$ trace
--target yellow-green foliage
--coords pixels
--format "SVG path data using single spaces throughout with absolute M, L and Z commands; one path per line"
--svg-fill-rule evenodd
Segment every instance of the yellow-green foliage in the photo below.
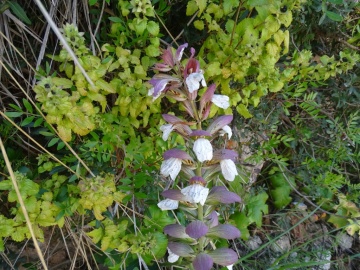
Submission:
M 290 38 L 288 28 L 292 21 L 292 11 L 297 9 L 303 1 L 247 1 L 240 3 L 240 1 L 213 1 L 208 4 L 206 0 L 196 1 L 188 2 L 187 15 L 192 15 L 198 11 L 197 20 L 193 23 L 197 29 L 202 30 L 207 27 L 209 34 L 202 47 L 199 55 L 207 62 L 204 69 L 206 77 L 221 85 L 223 94 L 228 95 L 232 104 L 242 116 L 248 118 L 252 116 L 246 107 L 250 104 L 256 107 L 259 103 L 261 98 L 271 92 L 278 92 L 290 81 L 301 75 L 305 81 L 311 79 L 321 81 L 352 68 L 356 60 L 349 63 L 335 61 L 333 57 L 323 56 L 315 66 L 311 53 L 307 51 L 296 53 L 289 66 L 278 65 L 279 59 L 289 52 L 289 42 Z M 349 55 L 348 60 L 357 58 Z
M 56 225 L 62 226 L 64 221 L 63 219 L 56 220 L 56 217 L 60 211 L 59 207 L 54 204 L 53 199 L 53 193 L 50 191 L 46 191 L 40 197 L 39 192 L 40 188 L 38 184 L 31 180 L 21 173 L 15 173 L 17 183 L 23 200 L 36 236 L 38 240 L 43 241 L 44 237 L 43 231 L 40 227 Z M 0 250 L 3 244 L 2 239 L 4 237 L 10 237 L 16 241 L 22 241 L 25 239 L 30 238 L 30 233 L 27 226 L 24 215 L 18 202 L 18 198 L 12 184 L 11 180 L 5 180 L 0 182 L 0 190 L 8 190 L 8 196 L 7 198 L 9 203 L 13 203 L 13 205 L 10 209 L 11 218 L 8 218 L 3 215 L 0 215 Z
M 118 117 L 122 124 L 128 126 L 122 131 L 132 136 L 136 135 L 134 128 L 145 127 L 149 124 L 150 115 L 159 112 L 159 104 L 153 106 L 151 98 L 147 96 L 147 72 L 155 61 L 153 57 L 159 55 L 159 25 L 153 21 L 149 21 L 146 17 L 138 19 L 139 7 L 134 10 L 136 16 L 133 20 L 129 20 L 127 24 L 129 33 L 133 30 L 136 35 L 147 33 L 149 44 L 145 42 L 139 45 L 140 49 L 129 50 L 124 48 L 121 44 L 126 42 L 120 38 L 119 45 L 106 44 L 102 46 L 102 58 L 93 55 L 85 45 L 83 34 L 74 26 L 69 24 L 65 25 L 62 31 L 71 47 L 77 56 L 83 68 L 88 74 L 94 85 L 89 84 L 77 66 L 75 67 L 67 51 L 63 48 L 58 55 L 51 58 L 61 63 L 59 69 L 61 75 L 42 78 L 34 88 L 36 98 L 42 105 L 42 110 L 47 113 L 46 118 L 49 123 L 55 124 L 62 140 L 70 141 L 73 133 L 83 136 L 95 129 L 99 128 L 103 130 L 104 134 L 108 132 L 114 132 L 114 128 L 109 128 L 102 118 L 108 110 L 112 108 L 111 113 L 114 117 Z M 112 33 L 121 37 L 119 25 L 114 23 L 112 27 Z M 141 20 L 141 24 L 144 24 L 144 29 L 139 29 L 139 23 L 135 20 Z M 139 9 L 149 14 L 147 4 L 145 9 Z M 110 93 L 114 102 L 108 103 Z M 127 8 L 132 9 L 132 5 Z
M 125 195 L 120 192 L 116 191 L 116 188 L 114 180 L 114 175 L 110 174 L 107 174 L 103 176 L 97 176 L 93 178 L 88 178 L 79 182 L 78 186 L 81 192 L 81 198 L 79 202 L 84 209 L 93 210 L 96 219 L 99 220 L 105 219 L 104 218 L 101 213 L 107 210 L 107 207 L 111 206 L 114 201 L 121 202 Z

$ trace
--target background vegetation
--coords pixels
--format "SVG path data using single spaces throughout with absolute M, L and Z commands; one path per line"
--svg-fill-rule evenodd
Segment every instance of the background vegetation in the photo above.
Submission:
M 360 46 L 360 7 L 356 0 L 290 1 L 283 0 L 265 1 L 209 1 L 123 0 L 43 1 L 45 8 L 78 59 L 83 70 L 76 64 L 51 27 L 50 19 L 44 17 L 37 1 L 0 0 L 0 145 L 2 150 L 0 162 L 0 236 L 1 264 L 3 269 L 39 269 L 45 265 L 53 269 L 171 269 L 165 257 L 167 242 L 162 228 L 177 221 L 184 223 L 184 215 L 164 212 L 158 208 L 159 194 L 169 183 L 159 172 L 163 152 L 182 142 L 179 136 L 163 142 L 160 131 L 162 107 L 181 116 L 174 99 L 153 100 L 147 94 L 151 85 L 147 82 L 154 74 L 153 65 L 160 60 L 161 49 L 186 43 L 195 48 L 206 80 L 217 84 L 219 92 L 230 97 L 230 109 L 213 109 L 209 114 L 225 113 L 234 115 L 233 128 L 234 138 L 226 142 L 226 148 L 239 152 L 238 168 L 239 174 L 228 186 L 229 190 L 240 195 L 243 204 L 219 209 L 220 218 L 240 229 L 242 237 L 229 243 L 241 257 L 233 269 L 359 269 L 360 255 L 360 167 L 360 102 L 359 54 Z M 31 242 L 32 235 L 39 241 Z

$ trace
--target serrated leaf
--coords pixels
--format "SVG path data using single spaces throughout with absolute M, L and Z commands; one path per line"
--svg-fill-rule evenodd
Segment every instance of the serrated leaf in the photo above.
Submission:
M 24 10 L 17 2 L 13 1 L 9 1 L 7 2 L 9 5 L 11 10 L 15 15 L 16 16 L 22 21 L 27 24 L 30 25 L 32 24 L 31 20 L 30 20 Z
M 33 108 L 29 101 L 23 98 L 23 103 L 25 107 L 29 113 L 33 113 Z
M 251 223 L 251 222 L 244 212 L 238 212 L 236 213 L 230 217 L 231 219 L 235 221 L 236 227 L 240 230 L 242 239 L 246 240 L 250 237 L 250 233 L 248 229 L 248 227 Z
M 110 84 L 104 80 L 102 79 L 98 79 L 95 83 L 96 86 L 105 91 L 108 93 L 116 93 L 116 89 Z
M 289 196 L 291 190 L 289 186 L 281 186 L 283 187 L 278 187 L 270 191 L 270 193 L 274 200 L 274 204 L 277 209 L 281 209 L 288 205 L 292 200 L 293 199 Z
M 102 238 L 104 236 L 104 232 L 103 228 L 99 227 L 101 228 L 95 229 L 93 230 L 87 233 L 86 233 L 92 240 L 95 244 L 99 242 Z
M 344 18 L 340 15 L 331 11 L 328 10 L 325 12 L 327 17 L 333 21 L 341 22 L 343 19 Z
M 194 27 L 199 30 L 202 31 L 204 28 L 204 22 L 201 20 L 195 20 L 194 23 Z
M 247 119 L 253 117 L 253 116 L 248 110 L 245 106 L 244 104 L 239 104 L 236 108 L 237 112 Z
M 258 227 L 261 227 L 262 223 L 262 218 L 263 214 L 267 214 L 268 212 L 268 206 L 266 203 L 266 199 L 267 201 L 268 197 L 267 193 L 263 192 L 259 194 L 251 197 L 247 205 L 247 216 L 251 222 L 255 222 Z
M 199 15 L 204 11 L 207 5 L 207 0 L 195 0 L 197 4 L 197 5 L 199 8 Z
M 163 234 L 159 232 L 156 232 L 151 235 L 154 237 L 155 241 L 154 240 L 154 245 L 152 245 L 151 250 L 153 252 L 151 252 L 153 256 L 158 259 L 162 258 L 165 254 L 167 249 L 168 242 L 167 237 Z
M 9 117 L 15 118 L 20 116 L 24 114 L 23 112 L 5 112 L 5 115 Z
M 193 0 L 192 0 L 188 2 L 186 10 L 186 15 L 188 16 L 192 16 L 198 9 L 198 7 L 195 1 Z
M 150 213 L 150 221 L 146 219 L 144 220 L 146 225 L 150 226 L 154 226 L 154 225 L 163 227 L 165 226 L 173 223 L 174 219 L 168 216 L 168 212 L 167 211 L 163 211 L 159 208 L 156 206 L 153 205 L 149 207 L 148 210 Z
M 10 180 L 2 180 L 4 181 L 0 181 L 0 190 L 8 190 L 12 188 L 12 184 Z
M 53 79 L 52 77 L 52 82 L 57 86 L 59 86 L 64 89 L 67 89 L 72 87 L 73 85 L 72 81 L 68 79 L 64 78 L 54 77 Z
M 147 29 L 150 34 L 154 36 L 157 36 L 159 33 L 160 28 L 159 27 L 158 23 L 157 23 L 153 21 L 149 21 L 147 25 Z
M 99 0 L 89 0 L 89 5 L 91 6 L 95 5 L 98 1 Z
M 239 5 L 239 0 L 227 0 L 223 2 L 223 6 L 224 12 L 225 14 L 229 14 L 233 9 L 238 7 Z

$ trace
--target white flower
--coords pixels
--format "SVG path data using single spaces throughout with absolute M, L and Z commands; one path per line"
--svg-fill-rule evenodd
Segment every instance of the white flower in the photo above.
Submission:
M 236 175 L 238 175 L 238 174 L 235 163 L 230 159 L 224 159 L 220 161 L 220 165 L 222 173 L 225 179 L 229 181 L 233 181 L 234 180 Z
M 230 105 L 229 101 L 229 97 L 225 95 L 218 95 L 214 94 L 211 100 L 215 105 L 223 109 L 227 109 Z
M 209 191 L 209 189 L 202 186 L 203 185 L 197 184 L 193 184 L 181 190 L 181 193 L 190 198 L 191 199 L 190 203 L 199 203 L 203 206 L 207 198 Z
M 179 256 L 174 253 L 168 248 L 167 249 L 169 254 L 168 258 L 168 262 L 172 263 L 176 262 L 179 258 Z
M 170 199 L 166 199 L 161 201 L 156 205 L 160 208 L 160 209 L 164 211 L 165 210 L 174 210 L 178 208 L 179 202 L 180 201 Z
M 233 264 L 232 264 L 228 266 L 226 266 L 228 270 L 233 270 Z
M 163 132 L 162 138 L 164 141 L 168 141 L 167 140 L 170 134 L 174 129 L 175 126 L 171 124 L 165 124 L 160 127 L 161 132 L 162 130 Z
M 194 143 L 193 150 L 196 155 L 197 159 L 201 162 L 208 160 L 211 160 L 213 157 L 213 149 L 211 144 L 210 141 L 204 138 L 198 138 Z
M 228 135 L 228 139 L 230 139 L 232 136 L 232 129 L 227 125 L 225 125 L 225 127 L 224 125 L 220 131 L 220 136 L 224 136 L 222 135 L 226 134 Z
M 204 87 L 206 86 L 206 82 L 204 77 L 202 73 L 191 73 L 186 79 L 186 84 L 189 92 L 192 93 L 200 88 L 200 83 L 201 81 L 201 85 Z
M 160 170 L 161 174 L 165 176 L 166 177 L 170 175 L 171 179 L 174 180 L 175 180 L 181 169 L 182 161 L 181 159 L 172 157 L 168 159 L 167 159 L 162 162 Z

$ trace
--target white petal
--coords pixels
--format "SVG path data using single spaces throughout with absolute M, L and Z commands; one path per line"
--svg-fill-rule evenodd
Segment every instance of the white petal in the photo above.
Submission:
M 232 264 L 228 266 L 226 266 L 228 270 L 233 270 L 233 264 Z
M 186 79 L 186 84 L 190 93 L 192 93 L 200 88 L 200 81 L 203 87 L 207 86 L 206 85 L 206 82 L 204 77 L 203 74 L 199 73 L 191 73 Z
M 196 155 L 197 159 L 201 162 L 208 160 L 211 160 L 213 157 L 213 149 L 211 144 L 210 141 L 204 138 L 200 138 L 196 140 L 193 147 L 193 150 Z
M 174 129 L 174 125 L 170 124 L 165 124 L 160 127 L 161 132 L 162 130 L 163 132 L 162 138 L 164 141 L 168 141 L 167 140 L 170 134 L 173 130 Z
M 171 179 L 174 180 L 175 180 L 181 169 L 181 165 L 182 163 L 181 159 L 175 158 L 170 158 L 166 160 L 165 160 L 162 162 L 160 170 L 161 174 L 165 176 L 166 177 L 170 175 Z
M 215 105 L 221 108 L 226 109 L 230 106 L 229 99 L 229 97 L 225 95 L 218 95 L 214 94 L 211 100 Z
M 174 210 L 178 208 L 178 206 L 179 202 L 175 200 L 170 199 L 167 199 L 160 201 L 157 205 L 160 209 L 164 211 L 165 210 Z
M 223 159 L 225 160 L 221 160 L 220 163 L 222 173 L 225 179 L 229 181 L 233 181 L 234 180 L 236 175 L 238 175 L 238 174 L 235 163 L 230 159 Z
M 153 87 L 149 89 L 148 92 L 148 96 L 153 96 L 154 92 L 154 87 Z
M 199 203 L 203 206 L 207 198 L 209 191 L 209 189 L 204 187 L 201 185 L 197 184 L 193 184 L 181 190 L 181 193 L 190 198 L 191 198 L 191 203 Z
M 220 136 L 224 136 L 222 135 L 226 134 L 228 135 L 228 139 L 230 139 L 232 136 L 232 128 L 231 130 L 230 126 L 226 125 L 224 127 L 223 126 L 221 131 L 220 129 Z
M 167 249 L 169 254 L 168 258 L 168 262 L 172 263 L 176 262 L 179 258 L 179 256 L 172 252 L 171 251 L 168 247 Z

